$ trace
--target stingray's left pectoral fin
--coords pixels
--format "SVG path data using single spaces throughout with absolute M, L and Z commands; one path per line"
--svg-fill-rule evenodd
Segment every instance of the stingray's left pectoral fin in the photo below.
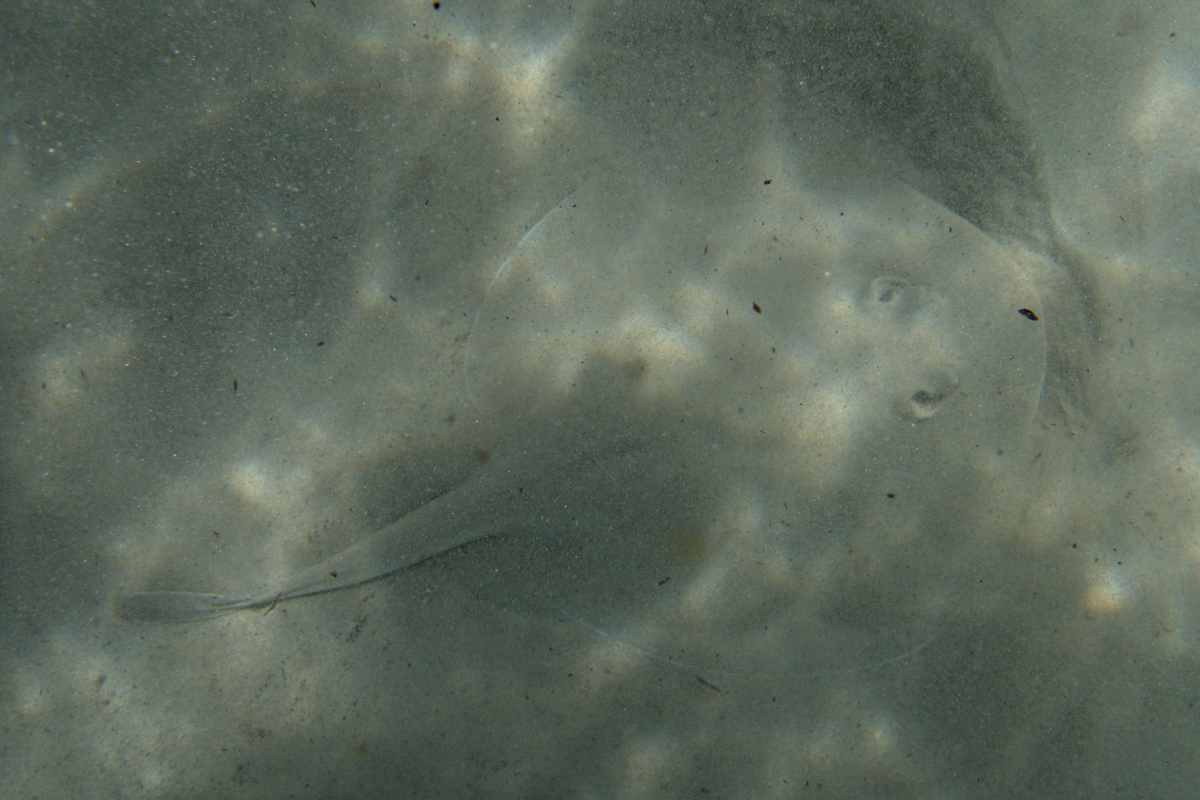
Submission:
M 118 606 L 119 615 L 130 622 L 151 624 L 162 623 L 178 623 L 200 621 L 215 618 L 234 611 L 252 607 L 259 604 L 257 600 L 219 595 L 185 592 L 144 592 L 131 595 L 121 600 Z

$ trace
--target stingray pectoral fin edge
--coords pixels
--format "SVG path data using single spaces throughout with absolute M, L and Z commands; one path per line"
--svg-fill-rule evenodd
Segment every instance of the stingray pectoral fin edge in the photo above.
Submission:
M 236 611 L 270 603 L 270 598 L 264 602 L 261 598 L 249 599 L 220 595 L 186 592 L 143 592 L 128 596 L 121 601 L 118 608 L 119 615 L 130 622 L 150 624 L 194 622 L 215 618 Z

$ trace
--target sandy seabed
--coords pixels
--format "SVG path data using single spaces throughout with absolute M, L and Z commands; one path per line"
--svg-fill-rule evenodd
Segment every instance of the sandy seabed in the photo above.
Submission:
M 1 419 L 0 794 L 11 797 L 997 797 L 1188 797 L 1200 783 L 1200 534 L 1197 527 L 1200 331 L 1200 17 L 1183 1 L 1131 12 L 1124 3 L 857 4 L 318 3 L 28 9 L 0 34 L 5 61 L 0 186 Z M 922 329 L 909 350 L 867 323 L 861 294 L 837 294 L 792 319 L 798 332 L 764 371 L 731 367 L 787 299 L 764 291 L 729 325 L 694 312 L 739 297 L 738 261 L 716 283 L 596 281 L 582 299 L 547 280 L 538 297 L 627 332 L 646 352 L 570 373 L 542 352 L 471 383 L 480 309 L 525 309 L 489 290 L 506 264 L 530 262 L 530 229 L 576 193 L 617 176 L 652 232 L 678 207 L 712 222 L 712 256 L 754 227 L 737 209 L 777 188 L 811 200 L 814 186 L 854 184 L 858 215 L 835 235 L 901 243 L 860 267 L 887 275 L 929 273 L 930 296 L 979 298 L 962 287 L 979 262 L 902 267 L 921 252 L 882 199 L 905 187 L 926 197 L 928 219 L 965 233 L 1028 292 L 1041 339 Z M 117 615 L 120 599 L 140 590 L 253 591 L 295 573 L 478 477 L 514 474 L 579 501 L 580 552 L 555 550 L 556 529 L 472 543 L 375 582 L 190 625 L 133 625 Z M 590 265 L 655 246 L 586 229 L 571 252 Z M 655 541 L 684 572 L 632 596 L 623 585 L 655 573 Z M 834 247 L 785 286 L 820 296 Z M 1004 347 L 1042 377 L 1024 395 Z M 900 381 L 915 407 L 898 407 L 887 393 Z M 487 381 L 502 410 L 475 391 Z

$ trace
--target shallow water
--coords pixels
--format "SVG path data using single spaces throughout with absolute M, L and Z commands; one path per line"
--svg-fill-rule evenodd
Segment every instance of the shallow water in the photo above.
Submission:
M 19 796 L 337 796 L 402 791 L 412 795 L 789 796 L 808 786 L 854 796 L 1184 796 L 1193 785 L 1197 694 L 1196 383 L 1197 25 L 1182 4 L 1145 12 L 1003 4 L 920 15 L 864 6 L 519 8 L 440 4 L 155 10 L 150 18 L 52 20 L 34 11 L 3 39 L 12 65 L 3 121 L 3 472 L 3 780 Z M 421 531 L 492 533 L 377 581 L 185 625 L 132 625 L 117 614 L 121 600 L 144 590 L 263 593 L 394 522 L 435 520 Z

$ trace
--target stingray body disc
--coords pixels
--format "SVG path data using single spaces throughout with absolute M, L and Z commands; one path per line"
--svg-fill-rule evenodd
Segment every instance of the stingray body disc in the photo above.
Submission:
M 468 341 L 467 380 L 472 397 L 503 420 L 512 451 L 547 455 L 522 467 L 564 487 L 539 519 L 571 512 L 556 529 L 532 528 L 503 563 L 528 565 L 527 586 L 545 603 L 627 653 L 733 675 L 802 675 L 860 669 L 901 657 L 928 640 L 921 602 L 902 580 L 913 560 L 935 557 L 937 536 L 952 536 L 971 514 L 945 498 L 980 496 L 980 484 L 996 484 L 995 454 L 1020 450 L 1038 401 L 1047 356 L 1044 328 L 1018 311 L 1040 309 L 1032 283 L 1005 249 L 945 208 L 901 184 L 866 184 L 844 192 L 777 181 L 723 200 L 672 197 L 630 177 L 605 176 L 575 191 L 531 229 L 492 280 Z
M 965 437 L 996 444 L 1029 421 L 1040 392 L 1046 354 L 1045 328 L 1018 312 L 1039 307 L 1036 291 L 1010 255 L 978 229 L 922 195 L 899 184 L 882 185 L 872 194 L 811 191 L 774 184 L 732 205 L 670 202 L 634 180 L 595 180 L 565 199 L 532 228 L 495 276 L 475 320 L 467 350 L 467 388 L 482 406 L 510 415 L 555 405 L 587 388 L 603 392 L 587 374 L 608 373 L 628 381 L 613 391 L 646 406 L 680 405 L 733 428 L 791 430 L 817 416 L 845 440 L 899 420 L 924 421 L 951 413 Z

